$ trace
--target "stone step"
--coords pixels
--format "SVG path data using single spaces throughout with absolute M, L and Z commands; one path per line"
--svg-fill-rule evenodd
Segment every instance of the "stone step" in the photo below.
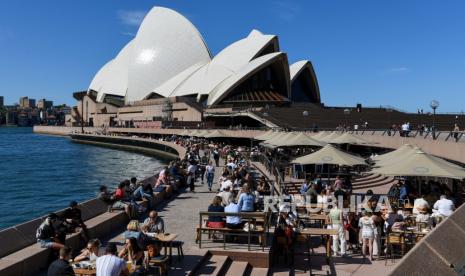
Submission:
M 204 262 L 202 266 L 198 271 L 199 272 L 195 275 L 218 275 L 228 263 L 229 258 L 227 256 L 213 255 L 210 258 Z
M 248 264 L 247 262 L 233 261 L 230 266 L 225 275 L 228 276 L 235 276 L 244 275 L 247 269 Z
M 262 268 L 254 267 L 251 272 L 250 275 L 251 276 L 266 276 L 268 273 L 268 268 Z

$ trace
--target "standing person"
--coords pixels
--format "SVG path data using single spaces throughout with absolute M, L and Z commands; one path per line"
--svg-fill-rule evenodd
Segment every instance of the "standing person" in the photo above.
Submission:
M 220 155 L 218 148 L 215 148 L 213 151 L 213 158 L 215 162 L 215 166 L 218 167 L 219 167 L 219 163 Z
M 339 252 L 339 244 L 340 242 L 341 249 L 340 253 L 342 257 L 344 257 L 346 253 L 346 244 L 345 233 L 343 225 L 343 214 L 342 210 L 339 209 L 337 205 L 337 201 L 334 201 L 332 208 L 329 213 L 328 217 L 329 219 L 329 223 L 328 228 L 330 229 L 334 229 L 338 231 L 338 235 L 333 235 L 333 253 L 336 257 Z
M 359 241 L 359 221 L 355 213 L 349 213 L 348 218 L 348 222 L 345 228 L 349 232 L 348 250 L 353 252 L 357 247 L 358 249 Z
M 362 234 L 362 255 L 365 257 L 367 253 L 369 254 L 371 262 L 372 260 L 373 262 L 373 246 L 374 238 L 375 224 L 372 218 L 372 214 L 369 212 L 365 211 L 364 210 L 362 214 L 363 216 L 359 221 L 359 227 L 361 228 Z M 368 248 L 368 252 L 366 251 Z
M 438 215 L 443 218 L 449 217 L 453 212 L 455 210 L 455 206 L 452 200 L 448 199 L 446 195 L 441 195 L 439 200 L 435 202 L 434 206 L 433 207 L 433 212 L 434 212 Z
M 47 276 L 71 276 L 75 275 L 74 271 L 70 264 L 69 263 L 71 252 L 71 248 L 67 246 L 65 246 L 60 249 L 59 254 L 59 259 L 58 259 L 51 263 L 48 270 Z
M 125 275 L 130 275 L 125 261 L 117 256 L 117 247 L 115 243 L 109 242 L 107 246 L 106 245 L 105 255 L 97 258 L 96 265 L 96 276 L 119 276 L 122 272 L 124 276 Z
M 188 176 L 187 180 L 190 190 L 190 192 L 195 192 L 195 178 L 196 166 L 194 162 L 192 161 L 193 162 L 189 162 L 189 165 L 187 170 Z
M 301 186 L 300 191 L 301 196 L 302 195 L 304 195 L 308 192 L 307 191 L 310 187 L 310 180 L 305 181 Z
M 211 159 L 208 163 L 208 164 L 205 169 L 205 177 L 207 180 L 207 184 L 210 192 L 211 191 L 212 191 L 213 180 L 214 178 L 215 168 L 212 164 L 212 163 Z
M 458 139 L 459 131 L 460 131 L 459 127 L 457 123 L 454 124 L 453 135 L 457 143 Z

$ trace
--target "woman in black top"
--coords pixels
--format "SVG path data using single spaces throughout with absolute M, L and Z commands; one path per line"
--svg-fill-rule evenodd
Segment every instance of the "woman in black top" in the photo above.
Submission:
M 208 219 L 207 226 L 213 228 L 223 228 L 225 224 L 222 216 L 209 216 Z M 208 208 L 208 212 L 224 212 L 224 208 L 221 203 L 222 203 L 222 198 L 219 196 L 215 196 L 213 200 L 212 204 L 210 204 Z

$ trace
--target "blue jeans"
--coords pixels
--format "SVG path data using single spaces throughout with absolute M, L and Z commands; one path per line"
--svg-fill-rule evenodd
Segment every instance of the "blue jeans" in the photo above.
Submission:
M 213 184 L 214 174 L 215 173 L 207 173 L 207 183 L 209 188 L 211 189 Z
M 151 209 L 152 207 L 153 196 L 147 193 L 145 193 L 142 186 L 140 186 L 134 191 L 133 195 L 135 199 L 143 199 L 143 198 L 147 199 L 148 203 L 148 208 Z

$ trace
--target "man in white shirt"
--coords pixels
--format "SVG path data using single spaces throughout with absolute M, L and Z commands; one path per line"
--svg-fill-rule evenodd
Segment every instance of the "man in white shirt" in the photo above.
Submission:
M 447 197 L 446 195 L 442 195 L 438 201 L 436 201 L 433 208 L 435 209 L 440 216 L 447 217 L 451 215 L 455 209 L 455 206 L 452 200 L 447 199 Z
M 233 186 L 233 182 L 232 182 L 230 177 L 229 176 L 226 180 L 221 183 L 220 191 L 225 191 L 223 190 L 227 187 L 229 187 L 231 190 Z
M 97 258 L 96 265 L 96 276 L 109 276 L 130 275 L 125 261 L 117 256 L 117 248 L 115 243 L 109 242 L 106 248 L 106 253 L 102 256 Z
M 226 227 L 230 228 L 231 229 L 241 229 L 243 224 L 240 217 L 238 216 L 227 216 L 226 219 Z M 224 208 L 225 213 L 239 213 L 240 211 L 240 207 L 235 201 L 235 195 L 231 193 L 229 200 L 229 204 Z

